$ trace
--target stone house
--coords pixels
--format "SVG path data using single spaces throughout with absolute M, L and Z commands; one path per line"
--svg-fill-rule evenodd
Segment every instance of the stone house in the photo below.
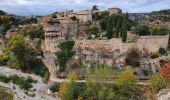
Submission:
M 90 10 L 86 10 L 78 12 L 77 12 L 76 16 L 81 22 L 85 22 L 92 21 L 92 11 Z

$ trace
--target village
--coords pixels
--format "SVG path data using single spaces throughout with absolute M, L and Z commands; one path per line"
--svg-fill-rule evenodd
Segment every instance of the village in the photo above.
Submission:
M 166 86 L 162 86 L 162 88 L 155 90 L 153 94 L 156 95 L 153 100 L 169 100 L 164 98 L 170 98 L 169 87 L 169 76 L 165 76 L 170 74 L 170 59 L 169 52 L 170 54 L 169 28 L 170 22 L 166 22 L 159 20 L 149 21 L 148 15 L 144 16 L 143 21 L 137 22 L 133 19 L 132 15 L 129 17 L 128 13 L 124 13 L 120 8 L 113 7 L 106 10 L 99 10 L 96 5 L 90 10 L 80 10 L 82 11 L 65 10 L 61 12 L 58 12 L 44 16 L 31 16 L 22 19 L 27 23 L 17 23 L 17 25 L 11 25 L 10 29 L 6 31 L 5 35 L 0 35 L 0 67 L 0 86 L 7 87 L 11 93 L 15 94 L 11 100 L 86 100 L 111 100 L 114 98 L 118 98 L 114 100 L 151 100 L 145 97 L 144 93 L 150 91 L 147 87 L 150 83 L 149 82 L 153 77 L 155 75 L 163 75 L 167 80 Z M 119 73 L 124 73 L 128 78 L 123 81 L 125 85 L 131 80 L 135 82 L 135 86 L 144 86 L 147 91 L 141 90 L 143 94 L 134 94 L 138 90 L 134 91 L 128 90 L 135 95 L 133 99 L 129 93 L 126 99 L 122 99 L 119 97 L 126 97 L 126 93 L 120 92 L 113 92 L 111 89 L 100 97 L 104 99 L 96 99 L 95 95 L 90 94 L 93 90 L 86 91 L 82 85 L 88 84 L 84 87 L 92 89 L 97 85 L 111 84 L 115 81 L 119 80 Z M 72 91 L 68 90 L 73 82 L 73 84 L 78 84 L 76 88 L 83 88 L 77 91 L 73 96 L 67 96 L 66 91 Z M 31 76 L 30 85 L 21 88 L 15 80 L 19 81 L 19 77 L 27 82 Z M 5 16 L 0 16 L 1 20 L 6 20 L 2 23 L 14 23 L 9 19 L 14 18 L 4 15 Z M 112 87 L 114 91 L 124 88 L 123 87 Z M 111 93 L 115 96 L 109 95 L 107 99 L 102 96 Z M 4 28 L 3 24 L 1 24 L 0 29 Z M 115 93 L 122 93 L 121 96 L 117 95 Z M 160 94 L 165 92 L 166 96 Z M 90 83 L 92 86 L 87 87 Z M 98 91 L 102 91 L 101 87 Z M 8 76 L 7 73 L 11 73 Z M 158 85 L 162 84 L 158 82 Z M 107 86 L 106 89 L 110 89 Z

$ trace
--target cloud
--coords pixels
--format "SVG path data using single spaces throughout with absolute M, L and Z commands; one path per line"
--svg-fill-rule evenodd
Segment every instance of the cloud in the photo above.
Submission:
M 118 7 L 122 9 L 123 9 L 124 12 L 149 12 L 155 10 L 157 10 L 166 9 L 170 7 L 170 0 L 0 0 L 0 9 L 10 13 L 18 14 L 19 15 L 43 15 L 58 11 L 61 11 L 67 9 L 81 10 L 86 9 L 91 9 L 93 5 L 97 5 L 102 9 L 106 9 L 112 7 Z

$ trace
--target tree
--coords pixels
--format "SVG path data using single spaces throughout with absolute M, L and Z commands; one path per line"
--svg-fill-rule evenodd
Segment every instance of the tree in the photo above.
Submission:
M 84 97 L 84 99 L 91 100 L 112 100 L 114 97 L 113 87 L 112 82 L 111 84 L 107 83 L 104 82 L 109 81 L 113 82 L 114 79 L 113 78 L 115 74 L 115 73 L 114 69 L 106 65 L 97 65 L 99 66 L 95 66 L 97 67 L 93 69 L 94 68 L 89 69 L 88 73 L 87 74 L 87 78 L 86 83 L 87 87 Z
M 104 31 L 106 31 L 107 26 L 107 22 L 108 18 L 104 18 L 98 23 L 100 24 L 100 28 Z
M 74 81 L 78 79 L 78 76 L 76 72 L 74 71 L 70 71 L 67 76 L 68 79 Z
M 149 27 L 145 25 L 138 25 L 135 30 L 136 34 L 139 34 L 140 36 L 145 35 L 150 35 Z
M 109 18 L 107 22 L 107 30 L 106 28 L 107 34 L 105 35 L 109 38 L 107 39 L 111 39 L 112 37 L 116 37 L 117 38 L 122 37 L 122 41 L 125 42 L 126 42 L 127 36 L 128 21 L 128 17 L 127 14 L 122 14 L 118 13 L 120 14 L 114 14 L 111 16 Z
M 91 35 L 92 34 L 98 36 L 99 32 L 99 28 L 95 26 L 94 26 L 87 28 L 86 32 L 90 34 Z
M 58 48 L 61 50 L 56 53 L 57 57 L 57 62 L 60 68 L 60 70 L 64 70 L 64 68 L 66 64 L 66 63 L 69 59 L 70 58 L 75 54 L 75 51 L 72 51 L 73 47 L 75 42 L 73 41 L 71 41 L 67 40 L 63 42 L 58 45 Z
M 141 56 L 141 55 L 138 49 L 134 48 L 132 48 L 127 54 L 125 61 L 127 62 L 125 63 L 134 67 L 139 67 L 140 63 L 139 63 Z
M 60 96 L 62 100 L 73 100 L 73 87 L 71 83 L 66 81 L 65 81 L 60 85 L 59 92 Z
M 9 48 L 10 59 L 8 63 L 10 66 L 14 68 L 18 67 L 20 69 L 24 69 L 22 70 L 29 69 L 30 69 L 31 66 L 29 65 L 32 60 L 34 60 L 35 56 L 35 52 L 34 51 L 24 39 L 23 36 L 17 34 L 17 35 L 12 37 L 8 42 L 7 44 L 7 48 Z M 18 64 L 17 65 L 17 66 L 14 65 Z
M 93 5 L 92 10 L 99 10 L 97 5 Z
M 122 41 L 125 42 L 126 42 L 127 38 L 127 30 L 128 22 L 128 18 L 127 14 L 123 16 L 123 20 L 122 22 L 121 31 Z
M 112 18 L 109 18 L 107 22 L 106 32 L 107 31 L 106 37 L 109 39 L 111 39 L 113 36 L 113 32 L 114 34 L 113 29 L 113 23 Z
M 114 97 L 118 100 L 120 100 L 120 98 L 127 98 L 124 100 L 128 99 L 127 100 L 131 99 L 134 100 L 139 100 L 142 98 L 139 98 L 138 89 L 139 91 L 139 85 L 137 83 L 138 81 L 136 76 L 134 74 L 133 76 L 133 71 L 130 69 L 126 69 L 123 71 L 119 73 L 121 74 L 119 74 L 117 79 L 114 84 L 115 84 L 115 85 L 117 89 L 116 93 L 114 94 L 118 96 Z

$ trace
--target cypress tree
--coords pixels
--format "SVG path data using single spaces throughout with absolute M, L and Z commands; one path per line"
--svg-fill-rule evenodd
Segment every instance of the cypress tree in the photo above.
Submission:
M 111 39 L 113 36 L 113 25 L 112 18 L 110 17 L 107 22 L 107 30 L 106 28 L 107 34 L 106 35 L 108 39 Z
M 123 15 L 123 19 L 121 28 L 122 40 L 124 42 L 126 42 L 127 38 L 127 18 L 128 20 L 127 15 Z

